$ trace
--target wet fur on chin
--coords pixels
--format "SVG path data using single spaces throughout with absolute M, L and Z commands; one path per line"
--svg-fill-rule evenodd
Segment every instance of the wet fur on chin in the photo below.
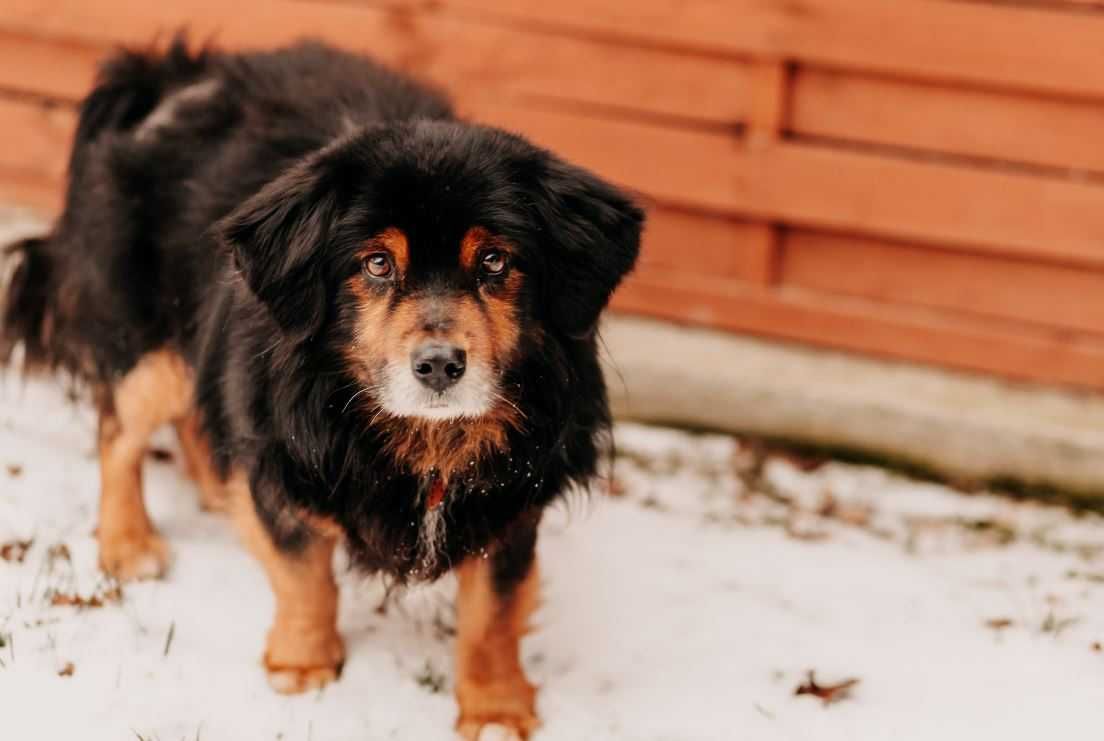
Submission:
M 167 347 L 181 357 L 195 379 L 195 413 L 219 476 L 246 475 L 258 514 L 278 549 L 293 552 L 310 544 L 316 522 L 331 523 L 343 533 L 354 564 L 401 579 L 436 578 L 471 554 L 507 542 L 520 522 L 533 524 L 544 506 L 595 475 L 610 418 L 594 333 L 599 314 L 637 257 L 643 214 L 626 195 L 598 178 L 509 133 L 456 120 L 443 96 L 360 56 L 313 44 L 253 54 L 192 53 L 178 43 L 165 54 L 121 53 L 108 62 L 83 106 L 71 160 L 65 214 L 48 238 L 23 242 L 0 326 L 0 349 L 24 345 L 31 365 L 66 369 L 102 393 L 149 355 Z M 442 422 L 386 413 L 407 410 L 400 401 L 358 396 L 367 382 L 350 369 L 350 358 L 378 347 L 377 338 L 394 323 L 399 284 L 389 294 L 360 275 L 363 249 L 383 233 L 407 237 L 409 279 L 466 293 L 465 313 L 486 319 L 487 336 L 509 349 L 483 391 L 458 404 L 459 417 Z M 469 284 L 478 234 L 510 244 L 517 277 L 511 285 Z M 448 481 L 448 495 L 431 514 L 427 508 L 428 489 L 438 477 Z M 432 514 L 433 559 L 426 559 L 423 525 Z

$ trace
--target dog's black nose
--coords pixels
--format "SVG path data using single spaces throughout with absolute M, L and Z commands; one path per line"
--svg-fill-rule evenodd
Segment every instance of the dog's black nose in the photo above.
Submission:
M 442 392 L 459 381 L 466 371 L 466 351 L 454 346 L 438 343 L 427 343 L 415 349 L 411 356 L 412 370 L 416 378 L 423 384 L 437 392 Z

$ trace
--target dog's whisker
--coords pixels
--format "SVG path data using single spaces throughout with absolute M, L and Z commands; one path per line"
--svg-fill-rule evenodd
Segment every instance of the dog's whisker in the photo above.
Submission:
M 346 413 L 351 405 L 355 399 L 364 394 L 372 391 L 372 387 L 365 387 L 351 396 L 342 411 L 342 416 Z

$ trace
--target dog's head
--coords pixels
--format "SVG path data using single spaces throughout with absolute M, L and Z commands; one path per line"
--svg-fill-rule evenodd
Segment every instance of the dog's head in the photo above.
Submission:
M 365 401 L 393 417 L 435 420 L 478 418 L 511 401 L 500 379 L 525 358 L 526 339 L 538 336 L 563 344 L 588 339 L 608 298 L 637 257 L 643 214 L 624 194 L 596 177 L 512 135 L 494 129 L 458 123 L 418 122 L 364 130 L 307 158 L 232 213 L 218 227 L 250 290 L 265 304 L 288 341 L 337 348 Z

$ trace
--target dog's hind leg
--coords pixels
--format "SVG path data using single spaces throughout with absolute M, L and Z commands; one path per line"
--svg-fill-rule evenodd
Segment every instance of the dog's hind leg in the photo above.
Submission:
M 191 375 L 183 360 L 176 354 L 162 350 L 144 356 L 114 387 L 101 407 L 99 427 L 99 447 L 101 488 L 98 536 L 101 568 L 121 581 L 163 576 L 169 564 L 169 550 L 151 522 L 145 506 L 142 484 L 142 466 L 150 437 L 157 428 L 184 415 L 190 406 L 192 391 Z
M 200 505 L 203 510 L 210 512 L 226 512 L 228 508 L 228 495 L 225 483 L 216 471 L 212 461 L 210 448 L 202 430 L 198 411 L 192 410 L 188 415 L 176 421 L 175 425 L 184 460 L 185 473 L 197 484 L 200 495 Z

